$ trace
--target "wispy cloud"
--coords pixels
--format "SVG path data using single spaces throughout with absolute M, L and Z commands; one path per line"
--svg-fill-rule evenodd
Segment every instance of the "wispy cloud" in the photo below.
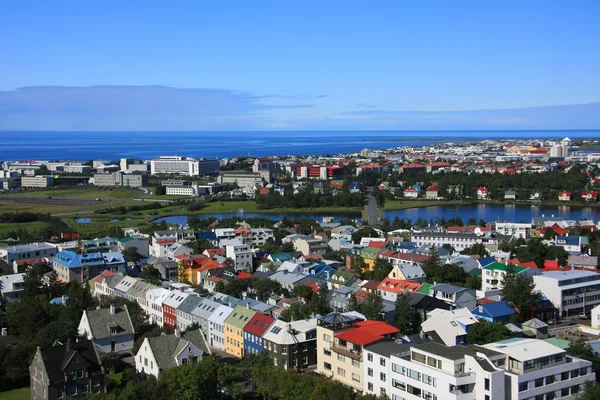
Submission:
M 365 108 L 376 108 L 381 107 L 380 105 L 376 105 L 360 103 L 355 105 L 358 107 Z

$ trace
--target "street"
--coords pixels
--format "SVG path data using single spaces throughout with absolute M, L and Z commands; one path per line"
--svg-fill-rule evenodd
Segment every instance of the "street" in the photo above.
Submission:
M 375 229 L 382 229 L 381 223 L 379 218 L 379 214 L 376 200 L 372 193 L 373 191 L 373 187 L 366 187 L 366 211 L 367 221 L 370 226 Z

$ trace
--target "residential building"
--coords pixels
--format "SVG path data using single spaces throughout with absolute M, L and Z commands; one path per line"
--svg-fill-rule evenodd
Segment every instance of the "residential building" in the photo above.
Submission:
M 263 349 L 262 337 L 275 320 L 273 317 L 256 312 L 244 327 L 243 329 L 244 339 L 244 354 L 259 354 Z
M 449 284 L 435 284 L 429 288 L 429 296 L 440 299 L 457 308 L 465 307 L 470 310 L 474 308 L 476 304 L 476 297 L 475 290 L 461 287 Z
M 253 318 L 256 313 L 256 311 L 238 305 L 234 308 L 232 313 L 224 320 L 225 332 L 225 351 L 229 354 L 239 358 L 244 357 L 244 328 L 249 321 Z
M 225 322 L 224 322 L 233 311 L 233 308 L 226 305 L 221 305 L 208 317 L 209 333 L 208 337 L 210 346 L 225 352 L 225 346 L 226 342 L 225 337 Z
M 378 284 L 377 289 L 378 293 L 382 296 L 383 299 L 395 302 L 397 300 L 397 296 L 406 293 L 413 293 L 417 291 L 421 286 L 421 284 L 413 281 L 396 279 L 388 277 Z
M 323 317 L 317 319 L 317 372 L 362 392 L 363 380 L 363 346 L 389 338 L 395 338 L 399 332 L 398 329 L 382 321 L 372 321 L 333 312 Z
M 482 286 L 481 290 L 485 292 L 502 289 L 504 285 L 503 286 L 504 279 L 507 273 L 507 265 L 499 262 L 493 262 L 483 268 L 481 276 L 482 280 Z M 512 268 L 515 274 L 519 274 L 525 272 L 527 268 L 515 265 L 513 265 Z
M 556 246 L 564 247 L 563 248 L 565 251 L 580 254 L 583 246 L 586 242 L 584 242 L 584 237 L 580 236 L 569 236 L 568 234 L 565 236 L 556 236 L 555 239 Z
M 485 187 L 482 187 L 478 188 L 476 193 L 477 195 L 477 199 L 480 200 L 488 200 L 489 198 L 489 189 Z
M 558 194 L 558 200 L 561 201 L 567 202 L 571 200 L 571 197 L 572 195 L 570 191 L 560 191 Z
M 122 307 L 112 305 L 108 308 L 99 308 L 95 310 L 84 311 L 79 324 L 78 331 L 79 336 L 92 341 L 97 349 L 103 353 L 115 352 L 122 353 L 131 353 L 133 349 L 135 331 L 126 305 Z
M 65 398 L 76 399 L 85 399 L 89 394 L 105 392 L 104 378 L 105 374 L 98 352 L 92 342 L 87 340 L 74 342 L 69 341 L 65 344 L 58 342 L 53 347 L 43 348 L 38 347 L 29 368 L 30 374 L 30 388 L 32 400 L 53 400 Z
M 270 327 L 264 334 L 262 338 L 263 349 L 268 353 L 275 366 L 278 366 L 285 369 L 294 369 L 303 370 L 317 366 L 317 318 L 310 319 L 287 322 L 280 320 L 275 320 Z
M 339 288 L 341 286 L 352 286 L 360 282 L 360 278 L 354 273 L 350 271 L 339 268 L 335 274 L 331 276 L 327 283 L 327 287 L 331 290 Z
M 182 365 L 192 364 L 200 361 L 204 354 L 211 354 L 211 353 L 202 334 L 199 330 L 193 330 L 185 332 L 176 329 L 174 334 L 145 338 L 135 356 L 136 371 L 141 374 L 152 375 L 157 378 L 163 372 Z
M 513 236 L 517 238 L 529 239 L 532 227 L 532 223 L 517 223 L 499 222 L 494 223 L 496 233 L 504 235 L 508 235 Z
M 410 263 L 406 262 L 407 263 L 397 263 L 393 264 L 392 270 L 388 275 L 389 278 L 401 280 L 410 280 L 416 282 L 425 282 L 426 278 L 426 275 L 421 267 L 420 263 L 414 262 Z
M 201 330 L 206 338 L 209 338 L 210 334 L 209 327 L 209 318 L 216 309 L 222 304 L 207 298 L 200 298 L 200 302 L 196 308 L 192 312 L 192 317 L 194 322 L 199 324 Z
M 163 302 L 162 306 L 163 310 L 163 325 L 168 326 L 172 328 L 177 328 L 177 309 L 179 305 L 191 294 L 180 291 L 174 290 Z
M 299 286 L 306 285 L 313 283 L 318 279 L 307 276 L 301 274 L 289 273 L 286 271 L 281 271 L 273 274 L 267 278 L 280 283 L 283 289 L 287 289 L 291 292 L 292 291 Z
M 577 314 L 589 311 L 600 303 L 600 274 L 593 271 L 585 270 L 566 270 L 564 271 L 555 271 L 543 272 L 542 274 L 533 276 L 536 289 L 552 302 L 552 303 L 559 311 L 561 315 L 566 316 Z
M 155 288 L 147 291 L 146 294 L 146 302 L 148 310 L 147 312 L 149 316 L 149 323 L 154 323 L 160 327 L 164 327 L 164 319 L 163 302 L 172 294 L 169 290 L 162 288 Z
M 431 245 L 440 247 L 446 244 L 452 246 L 456 251 L 461 251 L 475 244 L 483 243 L 485 238 L 483 236 L 468 232 L 427 232 L 423 231 L 421 232 L 415 231 L 411 236 L 411 242 L 415 243 L 418 248 L 424 245 Z M 489 239 L 485 241 L 491 243 L 496 243 L 495 239 Z
M 194 317 L 193 313 L 195 309 L 199 306 L 201 302 L 201 298 L 197 295 L 190 294 L 180 303 L 176 310 L 177 316 L 177 327 L 180 331 L 184 331 L 194 323 Z
M 46 257 L 54 257 L 58 251 L 56 247 L 48 243 L 42 242 L 37 243 L 25 244 L 24 245 L 8 246 L 0 249 L 0 260 L 5 262 L 11 266 L 15 260 L 19 260 Z
M 511 307 L 510 307 L 506 301 L 501 301 L 497 302 L 482 304 L 470 311 L 476 318 L 486 320 L 490 322 L 498 322 L 509 323 L 512 315 L 516 314 L 516 311 Z
M 103 271 L 108 270 L 124 274 L 126 265 L 121 258 L 116 258 L 108 256 L 105 258 L 102 253 L 91 253 L 79 254 L 69 250 L 65 250 L 58 253 L 52 261 L 52 266 L 59 280 L 65 282 L 75 281 L 79 283 L 84 283 L 102 273 Z
M 226 256 L 234 261 L 234 267 L 236 271 L 241 271 L 252 272 L 252 261 L 253 255 L 251 245 L 242 243 L 239 239 L 232 239 L 230 240 L 220 240 L 220 246 L 225 248 Z
M 118 247 L 119 251 L 123 252 L 130 248 L 135 247 L 138 253 L 143 257 L 148 256 L 149 254 L 149 247 L 148 240 L 144 238 L 136 238 L 129 236 L 119 239 L 118 243 Z
M 15 273 L 17 274 L 1 275 L 0 278 L 0 296 L 4 302 L 11 302 L 20 299 L 24 291 L 24 279 L 25 273 Z
M 430 334 L 433 332 L 440 338 L 442 342 L 448 346 L 462 345 L 466 345 L 466 339 L 469 326 L 479 322 L 467 308 L 456 308 L 458 309 L 448 310 L 437 309 L 432 311 L 427 314 L 427 319 L 421 323 L 421 329 L 426 333 Z
M 294 247 L 296 251 L 302 252 L 303 255 L 306 256 L 310 254 L 325 254 L 327 251 L 327 243 L 320 239 L 316 239 L 309 236 L 303 235 L 297 235 L 293 240 Z

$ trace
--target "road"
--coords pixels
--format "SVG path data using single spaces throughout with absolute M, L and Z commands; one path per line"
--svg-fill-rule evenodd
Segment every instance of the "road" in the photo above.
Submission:
M 380 229 L 382 228 L 379 216 L 376 200 L 372 193 L 373 193 L 373 187 L 366 187 L 366 211 L 367 221 L 370 226 L 375 229 Z

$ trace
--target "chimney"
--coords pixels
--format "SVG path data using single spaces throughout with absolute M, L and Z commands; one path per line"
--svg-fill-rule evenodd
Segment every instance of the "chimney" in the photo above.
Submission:
M 1 336 L 4 337 L 8 336 L 7 328 L 3 327 L 1 331 Z
M 179 329 L 177 327 L 174 331 L 174 336 L 179 338 L 181 337 L 181 333 Z
M 421 339 L 425 339 L 425 334 L 423 330 L 421 330 L 419 334 L 419 335 Z
M 114 304 L 111 304 L 110 307 L 110 313 L 111 315 L 115 315 L 116 313 L 116 308 Z
M 66 295 L 62 295 L 61 297 L 61 301 L 62 305 L 65 305 L 66 307 L 67 303 L 67 297 Z

